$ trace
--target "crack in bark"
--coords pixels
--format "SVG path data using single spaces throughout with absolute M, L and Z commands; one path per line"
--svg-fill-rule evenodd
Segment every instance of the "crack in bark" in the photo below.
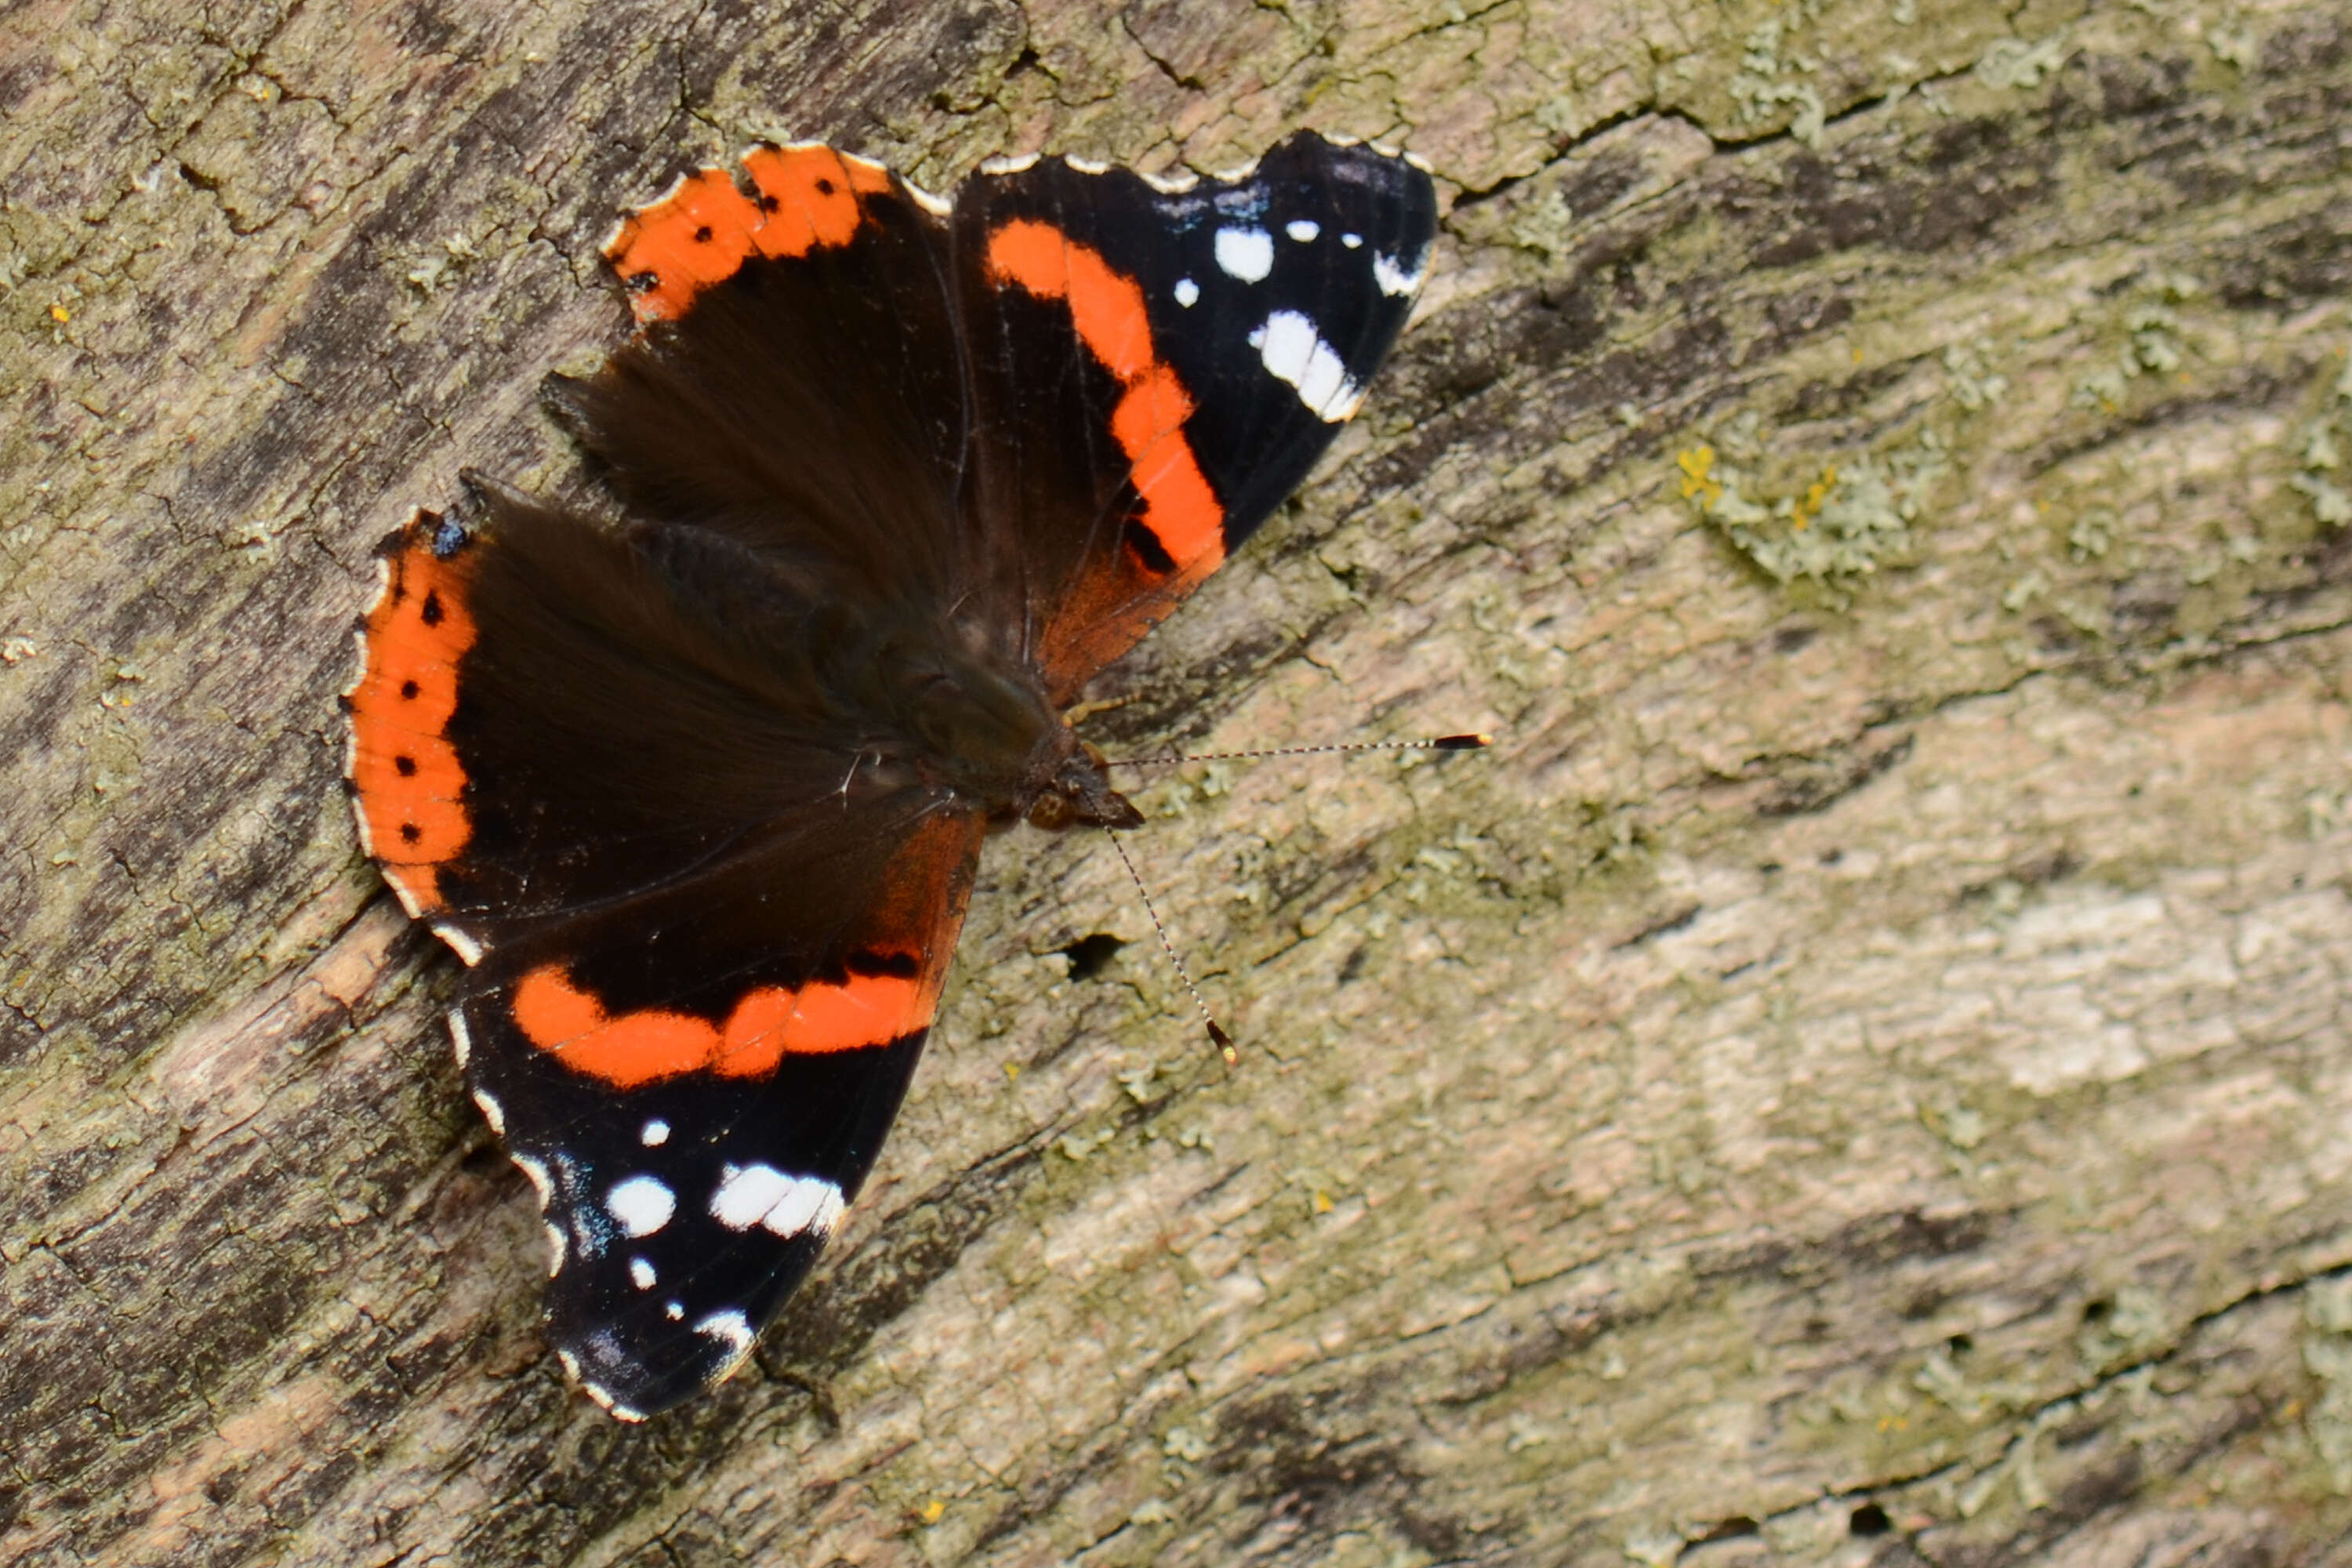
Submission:
M 1790 1520 L 1825 1504 L 1860 1503 L 1874 1496 L 1969 1476 L 1988 1477 L 2013 1462 L 2020 1446 L 2032 1443 L 2059 1416 L 2080 1409 L 2090 1400 L 2133 1379 L 2147 1377 L 2187 1351 L 2190 1338 L 2200 1330 L 2225 1320 L 2249 1307 L 2282 1295 L 2305 1291 L 2315 1284 L 2352 1277 L 2352 1263 L 2321 1270 L 2275 1285 L 2259 1286 L 2189 1319 L 2169 1345 L 2105 1371 L 2082 1386 L 2051 1397 L 2002 1423 L 2023 1427 L 2004 1440 L 1996 1458 L 1981 1462 L 1965 1458 L 1912 1471 L 1894 1472 L 1847 1487 L 1825 1491 L 1761 1515 L 1759 1523 Z

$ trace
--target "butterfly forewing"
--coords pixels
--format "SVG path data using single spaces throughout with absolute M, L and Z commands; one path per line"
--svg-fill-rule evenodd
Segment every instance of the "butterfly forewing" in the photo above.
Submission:
M 973 179 L 960 192 L 953 215 L 976 396 L 975 475 L 989 519 L 1017 533 L 1027 641 L 1057 701 L 1138 638 L 1246 540 L 1301 480 L 1349 416 L 1405 321 L 1428 264 L 1436 215 L 1428 175 L 1402 159 L 1301 132 L 1242 175 L 1171 188 L 1122 169 L 1087 173 L 1055 159 Z M 1059 434 L 1038 440 L 1031 409 L 1047 409 Z

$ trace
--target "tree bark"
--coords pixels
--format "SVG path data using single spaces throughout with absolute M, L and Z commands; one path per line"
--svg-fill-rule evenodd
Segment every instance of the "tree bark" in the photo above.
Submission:
M 950 6 L 457 1 L 226 7 L 46 0 L 0 20 L 0 1559 L 30 1563 L 2342 1563 L 2352 1519 L 2352 7 L 2334 4 L 1910 0 L 1478 5 L 960 0 Z M 1431 292 L 1366 407 L 1296 506 L 1103 685 L 1087 732 L 1109 750 L 1222 750 L 1492 729 L 1485 757 L 1200 765 L 1143 792 L 1142 872 L 1245 1058 L 1228 1072 L 1204 1049 L 1118 864 L 1084 837 L 994 842 L 933 1048 L 866 1198 L 754 1367 L 677 1415 L 623 1428 L 569 1389 L 536 1331 L 543 1256 L 530 1196 L 463 1098 L 441 1020 L 455 964 L 398 910 L 352 842 L 336 710 L 374 541 L 473 464 L 528 488 L 566 483 L 575 459 L 533 402 L 545 372 L 589 368 L 625 336 L 625 306 L 595 248 L 617 210 L 758 136 L 826 137 L 945 188 L 988 153 L 1036 149 L 1214 171 L 1305 125 L 1402 142 L 1434 166 L 1447 209 Z

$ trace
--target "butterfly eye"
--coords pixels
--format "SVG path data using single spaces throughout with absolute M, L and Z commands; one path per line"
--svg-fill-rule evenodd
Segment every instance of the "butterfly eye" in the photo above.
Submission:
M 1033 826 L 1049 831 L 1057 831 L 1066 828 L 1076 821 L 1078 815 L 1076 804 L 1067 796 L 1057 791 L 1049 790 L 1038 797 L 1027 812 L 1027 821 Z

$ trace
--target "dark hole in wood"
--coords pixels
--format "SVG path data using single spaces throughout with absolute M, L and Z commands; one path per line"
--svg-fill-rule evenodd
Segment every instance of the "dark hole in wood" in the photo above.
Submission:
M 1099 974 L 1126 944 L 1122 940 L 1108 933 L 1097 932 L 1087 936 L 1060 951 L 1068 962 L 1070 978 L 1074 980 L 1089 980 Z

